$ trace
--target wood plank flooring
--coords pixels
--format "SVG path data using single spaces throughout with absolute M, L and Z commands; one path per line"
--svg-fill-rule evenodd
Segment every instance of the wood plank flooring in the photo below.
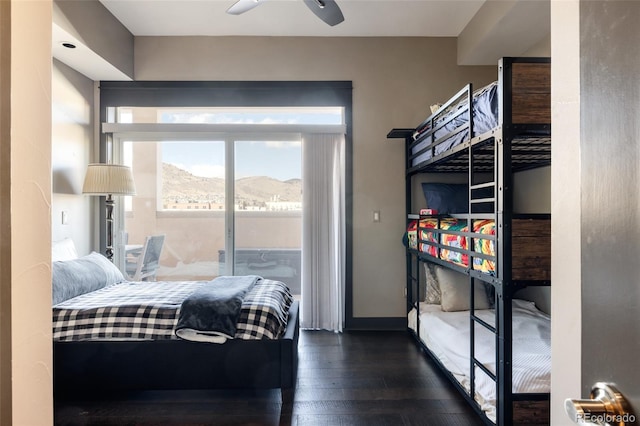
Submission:
M 331 426 L 345 425 L 356 426 L 479 425 L 483 424 L 451 384 L 419 349 L 407 332 L 395 331 L 376 332 L 372 331 L 348 332 L 340 334 L 322 331 L 302 331 L 299 346 L 299 358 L 298 380 L 293 401 L 282 403 L 279 390 L 257 391 L 181 391 L 143 392 L 101 396 L 89 395 L 71 400 L 55 400 L 55 425 L 179 425 L 183 426 L 238 425 L 256 425 Z

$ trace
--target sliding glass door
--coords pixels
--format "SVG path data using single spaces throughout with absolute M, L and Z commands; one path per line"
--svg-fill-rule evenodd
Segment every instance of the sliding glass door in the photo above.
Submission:
M 235 181 L 234 185 L 235 207 L 235 240 L 234 273 L 238 275 L 257 275 L 287 283 L 294 294 L 300 294 L 301 287 L 302 203 L 301 141 L 297 140 L 277 141 L 252 141 L 238 140 L 234 142 L 235 156 Z

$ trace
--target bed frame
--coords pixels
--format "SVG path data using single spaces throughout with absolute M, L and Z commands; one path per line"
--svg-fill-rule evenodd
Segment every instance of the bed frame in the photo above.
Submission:
M 471 84 L 462 89 L 440 109 L 414 129 L 393 129 L 386 137 L 404 139 L 406 147 L 406 195 L 408 220 L 419 220 L 421 216 L 414 210 L 413 195 L 414 178 L 423 173 L 465 173 L 470 188 L 469 213 L 452 215 L 460 219 L 491 219 L 495 221 L 496 270 L 494 275 L 458 266 L 414 249 L 407 249 L 407 310 L 411 309 L 423 300 L 424 277 L 421 262 L 432 262 L 468 275 L 471 288 L 484 282 L 492 285 L 495 290 L 496 328 L 479 320 L 470 310 L 470 326 L 480 324 L 496 334 L 496 375 L 488 374 L 496 381 L 496 425 L 531 424 L 549 424 L 549 394 L 512 394 L 512 299 L 517 291 L 528 286 L 550 286 L 550 215 L 516 215 L 513 210 L 513 172 L 551 165 L 550 59 L 546 58 L 502 58 L 498 65 L 498 126 L 483 134 L 474 134 L 473 115 L 471 111 L 473 88 Z M 483 412 L 474 399 L 474 367 L 484 368 L 476 362 L 470 349 L 471 392 L 466 390 L 423 343 L 417 333 L 410 329 L 419 344 L 437 363 L 487 424 L 494 424 Z M 466 99 L 467 104 L 458 113 L 467 115 L 467 123 L 437 139 L 434 134 L 447 107 Z M 469 128 L 469 135 L 463 142 L 441 154 L 436 155 L 434 148 L 450 135 Z M 493 198 L 481 200 L 474 198 L 473 190 L 493 188 Z M 488 202 L 494 207 L 492 213 L 475 213 L 474 205 Z M 415 164 L 415 157 L 431 149 L 431 158 Z M 465 250 L 458 250 L 470 256 L 469 265 L 477 253 Z M 422 133 L 414 140 L 414 134 L 426 126 L 432 129 Z M 428 146 L 416 152 L 415 146 L 426 141 Z M 473 241 L 477 234 L 458 232 Z
M 137 341 L 86 341 L 54 342 L 54 395 L 60 396 L 98 390 L 109 391 L 141 390 L 210 389 L 281 389 L 283 401 L 292 401 L 297 375 L 299 328 L 299 302 L 295 300 L 290 309 L 285 335 L 278 340 L 229 340 L 223 344 L 194 342 L 181 340 Z

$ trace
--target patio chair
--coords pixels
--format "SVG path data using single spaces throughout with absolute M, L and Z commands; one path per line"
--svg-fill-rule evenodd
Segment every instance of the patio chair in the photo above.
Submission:
M 138 255 L 134 262 L 127 261 L 126 270 L 127 279 L 130 281 L 155 281 L 161 253 L 165 238 L 165 235 L 154 235 L 152 236 L 147 236 L 139 256 Z

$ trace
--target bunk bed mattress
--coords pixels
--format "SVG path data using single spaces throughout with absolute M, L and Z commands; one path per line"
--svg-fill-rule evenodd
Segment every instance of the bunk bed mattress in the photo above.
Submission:
M 513 331 L 512 393 L 550 393 L 551 354 L 550 349 L 550 317 L 537 309 L 532 301 L 514 300 L 512 317 Z M 466 390 L 470 393 L 470 370 L 469 353 L 470 331 L 468 311 L 442 312 L 440 305 L 420 304 L 420 330 L 417 330 L 416 308 L 408 313 L 408 327 L 418 334 L 421 340 Z M 494 381 L 477 367 L 475 373 L 475 399 L 490 420 L 496 421 L 496 393 Z M 495 336 L 481 325 L 475 324 L 475 358 L 494 374 L 496 370 L 495 349 Z M 494 324 L 495 315 L 494 310 L 476 310 L 475 314 L 489 324 Z
M 175 332 L 183 300 L 210 281 L 134 282 L 124 282 L 113 284 L 98 290 L 80 295 L 53 306 L 53 341 L 71 341 L 104 340 L 118 341 L 127 340 L 155 340 L 178 339 Z M 284 332 L 287 324 L 288 312 L 293 300 L 289 290 L 286 285 L 278 281 L 260 279 L 247 294 L 242 303 L 235 336 L 236 339 L 278 339 Z
M 468 228 L 467 221 L 450 218 L 439 219 L 433 218 L 422 218 L 419 222 L 413 221 L 409 224 L 408 233 L 409 248 L 419 251 L 466 268 L 469 264 L 469 256 L 456 250 L 447 249 L 447 247 L 468 250 L 469 245 L 466 237 L 457 234 L 433 232 L 429 230 L 438 229 L 445 231 L 467 232 Z M 493 239 L 474 238 L 474 251 L 483 254 L 495 257 L 495 247 Z M 495 222 L 491 220 L 473 220 L 473 232 L 490 236 L 495 236 Z M 495 273 L 495 261 L 479 257 L 473 257 L 473 269 L 490 274 Z M 440 249 L 440 253 L 438 256 L 438 247 L 432 243 L 438 243 L 446 247 Z
M 494 128 L 498 125 L 498 82 L 496 81 L 475 91 L 474 90 L 472 103 L 473 119 L 473 132 L 474 136 L 487 132 Z M 469 131 L 466 129 L 455 134 L 448 138 L 442 143 L 435 147 L 435 156 L 439 155 L 448 150 L 458 145 L 465 140 L 469 138 Z M 414 166 L 428 160 L 432 157 L 432 150 L 428 150 L 420 154 L 417 153 L 424 149 L 432 142 L 430 136 L 412 147 L 411 152 L 411 156 L 419 154 L 411 160 L 411 165 Z M 467 114 L 462 114 L 447 123 L 441 128 L 436 130 L 433 136 L 433 140 L 443 137 L 452 131 L 468 122 L 468 118 Z M 451 107 L 447 113 L 437 120 L 436 125 L 441 122 L 445 121 L 448 117 L 467 104 L 466 99 Z M 418 140 L 424 132 L 430 130 L 430 126 L 428 125 L 416 131 L 413 136 L 414 140 Z

